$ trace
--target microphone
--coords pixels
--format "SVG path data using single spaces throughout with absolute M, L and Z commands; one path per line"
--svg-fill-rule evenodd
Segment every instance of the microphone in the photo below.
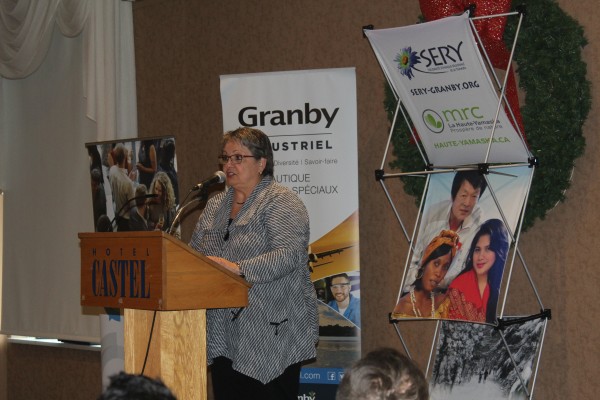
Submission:
M 226 178 L 226 177 L 225 173 L 221 171 L 217 171 L 209 178 L 192 187 L 191 191 L 196 191 L 198 190 L 205 189 L 213 185 L 218 184 L 225 182 Z

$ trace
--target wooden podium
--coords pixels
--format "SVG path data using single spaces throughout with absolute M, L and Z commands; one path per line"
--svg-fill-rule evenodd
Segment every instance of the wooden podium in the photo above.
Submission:
M 241 307 L 247 305 L 249 284 L 242 278 L 197 252 L 181 241 L 160 231 L 138 232 L 79 233 L 81 253 L 81 305 L 124 309 L 124 332 L 125 372 L 140 374 L 145 364 L 144 375 L 162 379 L 180 400 L 207 398 L 206 372 L 206 309 L 215 308 Z

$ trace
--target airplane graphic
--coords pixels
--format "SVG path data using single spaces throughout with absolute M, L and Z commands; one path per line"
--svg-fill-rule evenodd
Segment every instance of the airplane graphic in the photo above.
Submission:
M 316 253 L 312 253 L 309 246 L 309 267 L 311 272 L 313 272 L 313 268 L 319 267 L 334 262 L 330 261 L 319 263 L 321 264 L 315 264 L 318 262 L 324 257 L 331 257 L 342 252 L 347 249 L 355 246 L 353 244 L 352 246 L 348 246 L 322 252 Z

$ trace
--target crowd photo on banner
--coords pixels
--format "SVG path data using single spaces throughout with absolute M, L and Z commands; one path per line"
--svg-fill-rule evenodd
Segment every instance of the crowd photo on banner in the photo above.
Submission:
M 90 162 L 90 176 L 92 196 L 93 216 L 95 230 L 99 232 L 168 230 L 173 223 L 179 204 L 179 188 L 174 137 L 160 137 L 151 139 L 133 139 L 86 144 Z

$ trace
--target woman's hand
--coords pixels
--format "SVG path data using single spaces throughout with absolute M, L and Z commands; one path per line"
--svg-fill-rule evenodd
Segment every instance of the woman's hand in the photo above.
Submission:
M 208 256 L 209 259 L 216 262 L 231 271 L 238 275 L 242 275 L 238 264 L 230 261 L 221 257 L 212 256 Z

